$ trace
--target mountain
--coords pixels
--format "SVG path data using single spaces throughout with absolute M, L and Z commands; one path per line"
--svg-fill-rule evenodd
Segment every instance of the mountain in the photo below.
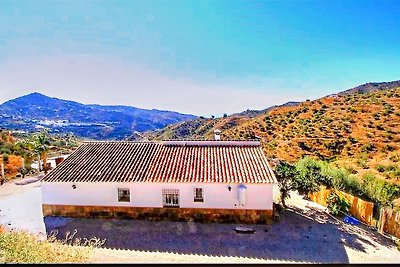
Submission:
M 396 81 L 386 82 L 374 82 L 363 84 L 359 86 L 355 87 L 339 93 L 339 95 L 345 95 L 357 93 L 367 93 L 373 91 L 390 89 L 400 87 L 400 80 Z
M 87 105 L 76 102 L 51 97 L 35 92 L 6 102 L 0 105 L 0 122 L 3 128 L 24 130 L 27 131 L 34 131 L 40 128 L 47 127 L 54 133 L 69 133 L 71 132 L 80 137 L 95 139 L 122 139 L 131 135 L 134 131 L 141 132 L 160 129 L 166 127 L 167 125 L 196 118 L 196 116 L 169 111 L 156 110 L 156 109 L 149 110 L 126 106 L 107 106 L 91 104 Z
M 265 152 L 270 159 L 282 159 L 294 162 L 306 156 L 328 161 L 333 161 L 337 164 L 345 166 L 352 172 L 361 173 L 372 170 L 379 177 L 390 180 L 400 185 L 400 85 L 395 82 L 391 83 L 372 83 L 360 86 L 357 90 L 351 89 L 339 94 L 327 96 L 322 98 L 290 105 L 275 107 L 253 118 L 234 115 L 216 119 L 197 119 L 168 126 L 164 129 L 148 134 L 148 138 L 158 140 L 171 138 L 178 139 L 213 139 L 213 133 L 215 129 L 221 129 L 221 140 L 244 140 L 260 138 Z
M 236 113 L 222 118 L 211 118 L 211 119 L 200 117 L 192 120 L 170 125 L 163 129 L 151 132 L 146 132 L 144 137 L 135 138 L 133 136 L 131 140 L 142 140 L 147 139 L 156 140 L 179 139 L 214 139 L 214 130 L 218 129 L 224 131 L 226 131 L 247 123 L 253 119 L 266 114 L 275 109 L 281 107 L 293 107 L 298 105 L 301 103 L 292 101 L 280 105 L 276 105 L 262 110 L 247 110 L 240 113 Z M 255 136 L 251 137 L 255 139 Z
M 233 116 L 241 116 L 251 118 L 253 118 L 265 113 L 273 109 L 278 107 L 289 106 L 295 106 L 301 103 L 299 102 L 289 101 L 291 102 L 287 102 L 281 105 L 275 105 L 265 109 L 261 110 L 251 110 L 249 109 L 245 111 L 239 113 L 235 113 L 231 115 Z

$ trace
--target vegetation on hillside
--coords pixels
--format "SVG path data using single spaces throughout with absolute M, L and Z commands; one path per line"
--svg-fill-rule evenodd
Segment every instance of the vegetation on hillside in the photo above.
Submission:
M 326 97 L 312 101 L 306 101 L 294 106 L 284 106 L 275 108 L 254 118 L 229 116 L 225 118 L 198 120 L 170 126 L 161 131 L 148 136 L 154 139 L 159 140 L 172 138 L 177 139 L 187 138 L 192 139 L 213 139 L 213 130 L 218 129 L 222 130 L 221 136 L 222 140 L 226 139 L 245 140 L 261 137 L 263 148 L 270 159 L 277 159 L 295 162 L 307 156 L 344 166 L 361 179 L 366 173 L 371 173 L 378 178 L 400 185 L 400 87 L 374 91 L 367 90 L 367 93 L 340 94 Z
M 40 157 L 41 161 L 45 162 L 48 154 L 53 152 L 62 150 L 66 153 L 68 153 L 74 149 L 79 143 L 78 139 L 71 135 L 50 135 L 45 131 L 34 133 L 29 133 L 13 132 L 4 130 L 0 130 L 0 163 L 4 163 L 4 168 L 6 179 L 14 178 L 17 173 L 22 173 L 29 174 L 34 172 L 31 167 L 31 164 Z

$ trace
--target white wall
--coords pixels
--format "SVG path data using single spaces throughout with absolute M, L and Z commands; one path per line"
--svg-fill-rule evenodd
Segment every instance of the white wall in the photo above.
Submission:
M 206 183 L 173 183 L 114 183 L 108 182 L 98 183 L 52 183 L 42 182 L 42 194 L 43 204 L 75 205 L 112 206 L 151 207 L 162 207 L 162 189 L 179 189 L 180 199 L 180 207 L 185 208 L 210 208 L 233 209 L 263 209 L 268 210 L 272 209 L 273 201 L 273 184 L 245 184 L 247 188 L 246 203 L 243 207 L 239 207 L 238 194 L 238 190 L 239 184 L 230 184 L 232 190 L 228 191 L 228 184 Z M 118 202 L 118 188 L 130 188 L 131 202 Z M 204 196 L 204 202 L 194 202 L 194 188 L 198 187 L 203 188 Z M 76 189 L 71 188 L 73 184 L 76 184 Z

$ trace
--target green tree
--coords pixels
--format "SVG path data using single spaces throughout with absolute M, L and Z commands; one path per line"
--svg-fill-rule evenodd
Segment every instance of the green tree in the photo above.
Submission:
M 294 181 L 295 177 L 299 174 L 298 173 L 296 169 L 296 166 L 285 161 L 279 161 L 276 167 L 275 168 L 275 172 L 278 183 L 280 189 L 281 201 L 284 208 L 286 208 L 286 205 L 285 200 L 290 197 L 289 191 L 296 189 L 296 185 Z
M 295 177 L 295 185 L 298 192 L 307 196 L 310 192 L 311 193 L 318 191 L 321 181 L 325 180 L 321 172 L 321 168 L 318 163 L 318 162 L 313 159 L 309 157 L 305 157 L 299 161 L 296 165 L 296 169 L 298 173 Z
M 39 171 L 41 171 L 41 163 L 43 160 L 43 169 L 47 174 L 47 169 L 46 165 L 47 161 L 47 154 L 49 150 L 49 145 L 50 143 L 47 131 L 45 130 L 44 130 L 32 136 L 31 138 L 24 141 L 25 145 L 26 146 L 36 155 L 38 159 Z

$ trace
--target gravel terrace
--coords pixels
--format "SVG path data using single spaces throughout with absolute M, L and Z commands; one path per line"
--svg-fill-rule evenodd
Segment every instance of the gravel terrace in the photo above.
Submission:
M 400 263 L 400 253 L 391 240 L 364 226 L 350 226 L 328 215 L 323 207 L 315 203 L 307 201 L 295 194 L 288 203 L 292 207 L 281 216 L 281 221 L 272 225 L 249 225 L 257 231 L 253 234 L 238 234 L 233 230 L 239 224 L 212 224 L 177 222 L 154 222 L 135 220 L 97 219 L 79 219 L 56 217 L 46 217 L 43 222 L 41 207 L 41 194 L 39 181 L 23 185 L 8 183 L 0 187 L 0 222 L 10 228 L 27 230 L 36 233 L 44 232 L 44 226 L 48 233 L 54 230 L 58 231 L 58 238 L 63 239 L 68 231 L 72 232 L 77 229 L 76 237 L 90 238 L 95 236 L 106 240 L 105 248 L 95 249 L 89 261 L 93 262 L 126 263 L 130 262 L 141 263 L 293 263 L 311 262 L 316 263 Z

